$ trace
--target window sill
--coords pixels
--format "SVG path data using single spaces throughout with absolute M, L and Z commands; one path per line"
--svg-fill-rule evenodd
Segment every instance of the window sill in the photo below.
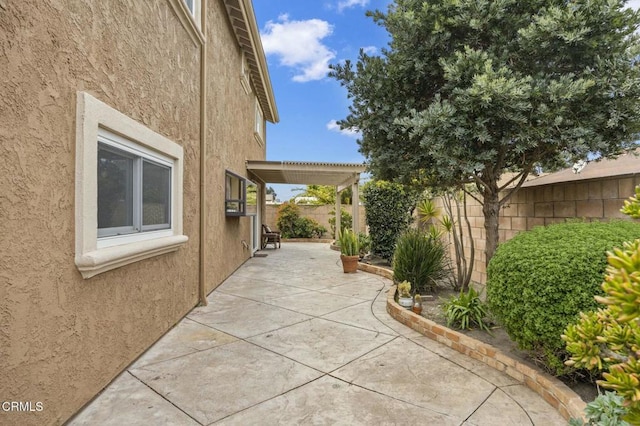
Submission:
M 174 236 L 166 237 L 109 247 L 99 249 L 81 254 L 76 257 L 75 262 L 84 279 L 90 278 L 101 273 L 124 266 L 131 263 L 178 250 L 183 245 L 188 241 L 188 237 L 184 235 L 176 235 Z

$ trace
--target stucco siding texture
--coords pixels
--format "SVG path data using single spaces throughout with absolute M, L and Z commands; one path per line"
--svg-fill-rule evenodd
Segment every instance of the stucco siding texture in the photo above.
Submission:
M 0 187 L 0 400 L 42 402 L 42 412 L 13 413 L 0 412 L 0 424 L 60 424 L 70 417 L 197 303 L 199 233 L 199 114 L 200 48 L 193 43 L 167 1 L 34 1 L 0 2 L 0 141 L 0 173 L 3 183 Z M 184 234 L 190 238 L 187 244 L 174 253 L 153 257 L 83 280 L 74 263 L 75 126 L 76 92 L 82 90 L 184 147 Z
M 266 154 L 264 147 L 256 141 L 253 131 L 255 127 L 255 96 L 254 92 L 246 93 L 241 84 L 242 55 L 226 14 L 223 2 L 207 2 L 207 38 L 206 42 L 207 68 L 206 91 L 207 113 L 206 156 L 207 192 L 206 197 L 207 209 L 206 258 L 218 260 L 206 263 L 206 293 L 210 292 L 250 257 L 251 217 L 226 217 L 224 208 L 225 192 L 225 169 L 247 178 L 245 160 L 263 160 Z

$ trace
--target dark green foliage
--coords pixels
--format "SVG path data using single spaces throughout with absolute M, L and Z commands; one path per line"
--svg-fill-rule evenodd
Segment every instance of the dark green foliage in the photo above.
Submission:
M 371 245 L 371 240 L 370 236 L 359 231 L 358 236 L 359 254 L 360 258 L 362 258 L 369 253 Z
M 344 209 L 341 209 L 341 214 L 340 223 L 341 231 L 348 229 L 352 229 L 352 215 Z M 329 213 L 329 217 L 328 221 L 330 225 L 331 229 L 331 235 L 335 235 L 335 228 L 336 222 L 335 213 L 335 209 L 332 209 Z
M 371 181 L 366 184 L 363 191 L 363 195 L 366 212 L 366 220 L 371 238 L 371 248 L 373 253 L 389 261 L 392 259 L 397 238 L 403 231 L 407 229 L 411 221 L 411 209 L 415 201 L 402 185 L 383 181 Z
M 470 329 L 475 325 L 482 330 L 489 331 L 489 327 L 485 319 L 489 313 L 486 306 L 480 299 L 478 294 L 472 287 L 466 292 L 461 292 L 459 297 L 453 297 L 447 302 L 443 306 L 448 326 L 454 326 L 463 330 Z
M 282 234 L 282 238 L 311 238 L 316 237 L 320 238 L 326 232 L 326 228 L 322 226 L 315 220 L 305 217 L 300 217 L 300 209 L 296 204 L 290 203 L 283 203 L 278 210 L 277 219 L 277 225 Z
M 540 227 L 518 235 L 511 240 L 501 245 L 489 264 L 487 286 L 488 300 L 491 311 L 499 320 L 509 334 L 522 348 L 532 350 L 545 364 L 550 371 L 558 375 L 569 372 L 563 363 L 568 357 L 560 336 L 568 325 L 577 319 L 579 312 L 593 310 L 598 306 L 593 296 L 603 294 L 601 285 L 606 265 L 606 252 L 624 241 L 640 237 L 640 224 L 629 222 L 616 221 L 608 223 L 569 223 Z
M 500 210 L 536 166 L 551 169 L 590 156 L 614 155 L 626 147 L 634 147 L 640 127 L 640 80 L 638 29 L 640 14 L 620 1 L 597 0 L 585 1 L 536 0 L 524 1 L 394 0 L 389 2 L 386 10 L 377 10 L 368 14 L 390 34 L 389 46 L 373 56 L 362 51 L 355 63 L 348 60 L 331 66 L 332 74 L 346 89 L 351 103 L 347 117 L 337 123 L 343 128 L 358 128 L 362 135 L 358 142 L 374 178 L 408 182 L 417 180 L 441 189 L 458 188 L 467 183 L 476 184 L 478 197 L 483 201 L 486 231 L 486 256 L 490 259 L 498 243 L 498 218 Z M 512 185 L 499 185 L 505 171 L 516 173 Z
M 444 245 L 439 238 L 434 238 L 430 233 L 415 229 L 409 229 L 400 236 L 397 241 L 393 262 L 394 280 L 399 281 L 408 281 L 418 293 L 432 292 L 436 286 L 438 281 L 447 276 L 448 272 Z

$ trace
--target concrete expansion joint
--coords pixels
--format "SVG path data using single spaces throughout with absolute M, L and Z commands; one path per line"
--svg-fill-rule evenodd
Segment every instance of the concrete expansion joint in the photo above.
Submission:
M 505 373 L 522 385 L 526 386 L 542 397 L 548 403 L 557 410 L 559 414 L 567 420 L 571 418 L 583 418 L 583 411 L 586 404 L 576 393 L 558 379 L 536 370 L 512 358 L 489 345 L 429 320 L 402 307 L 394 301 L 396 287 L 392 286 L 387 293 L 387 311 L 395 320 L 429 338 L 445 345 L 469 357 L 477 360 L 494 369 Z M 389 279 L 393 279 L 393 274 L 390 270 L 367 264 L 359 264 L 359 270 L 382 276 Z M 472 370 L 465 369 L 475 374 Z
M 200 423 L 193 417 L 189 413 L 185 411 L 173 402 L 165 397 L 166 396 L 157 391 L 152 387 L 129 370 L 125 370 L 124 374 L 128 374 L 132 376 L 136 380 L 148 389 L 170 404 L 178 410 L 183 413 L 194 421 Z M 100 395 L 98 394 L 96 397 Z

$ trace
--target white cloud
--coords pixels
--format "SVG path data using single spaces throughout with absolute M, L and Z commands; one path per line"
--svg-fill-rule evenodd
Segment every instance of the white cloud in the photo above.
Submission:
M 636 10 L 640 9 L 640 0 L 629 0 L 626 5 L 626 6 L 635 10 Z
M 377 53 L 378 49 L 377 47 L 373 46 L 365 46 L 367 47 L 362 47 L 363 52 L 368 55 L 373 55 Z
M 345 9 L 358 6 L 364 7 L 368 5 L 369 1 L 370 0 L 342 0 L 338 2 L 337 8 L 339 12 L 341 12 Z
M 336 120 L 331 120 L 326 126 L 327 130 L 338 132 L 344 135 L 349 137 L 356 138 L 360 137 L 360 133 L 357 129 L 351 128 L 345 129 L 341 129 Z
M 279 57 L 280 64 L 292 68 L 296 71 L 293 80 L 299 82 L 305 82 L 323 79 L 329 71 L 329 63 L 335 58 L 336 53 L 322 43 L 322 39 L 330 35 L 334 29 L 328 22 L 317 19 L 313 19 L 302 21 L 290 21 L 288 15 L 280 15 L 277 22 L 269 21 L 261 33 L 262 44 L 266 55 L 275 55 Z

